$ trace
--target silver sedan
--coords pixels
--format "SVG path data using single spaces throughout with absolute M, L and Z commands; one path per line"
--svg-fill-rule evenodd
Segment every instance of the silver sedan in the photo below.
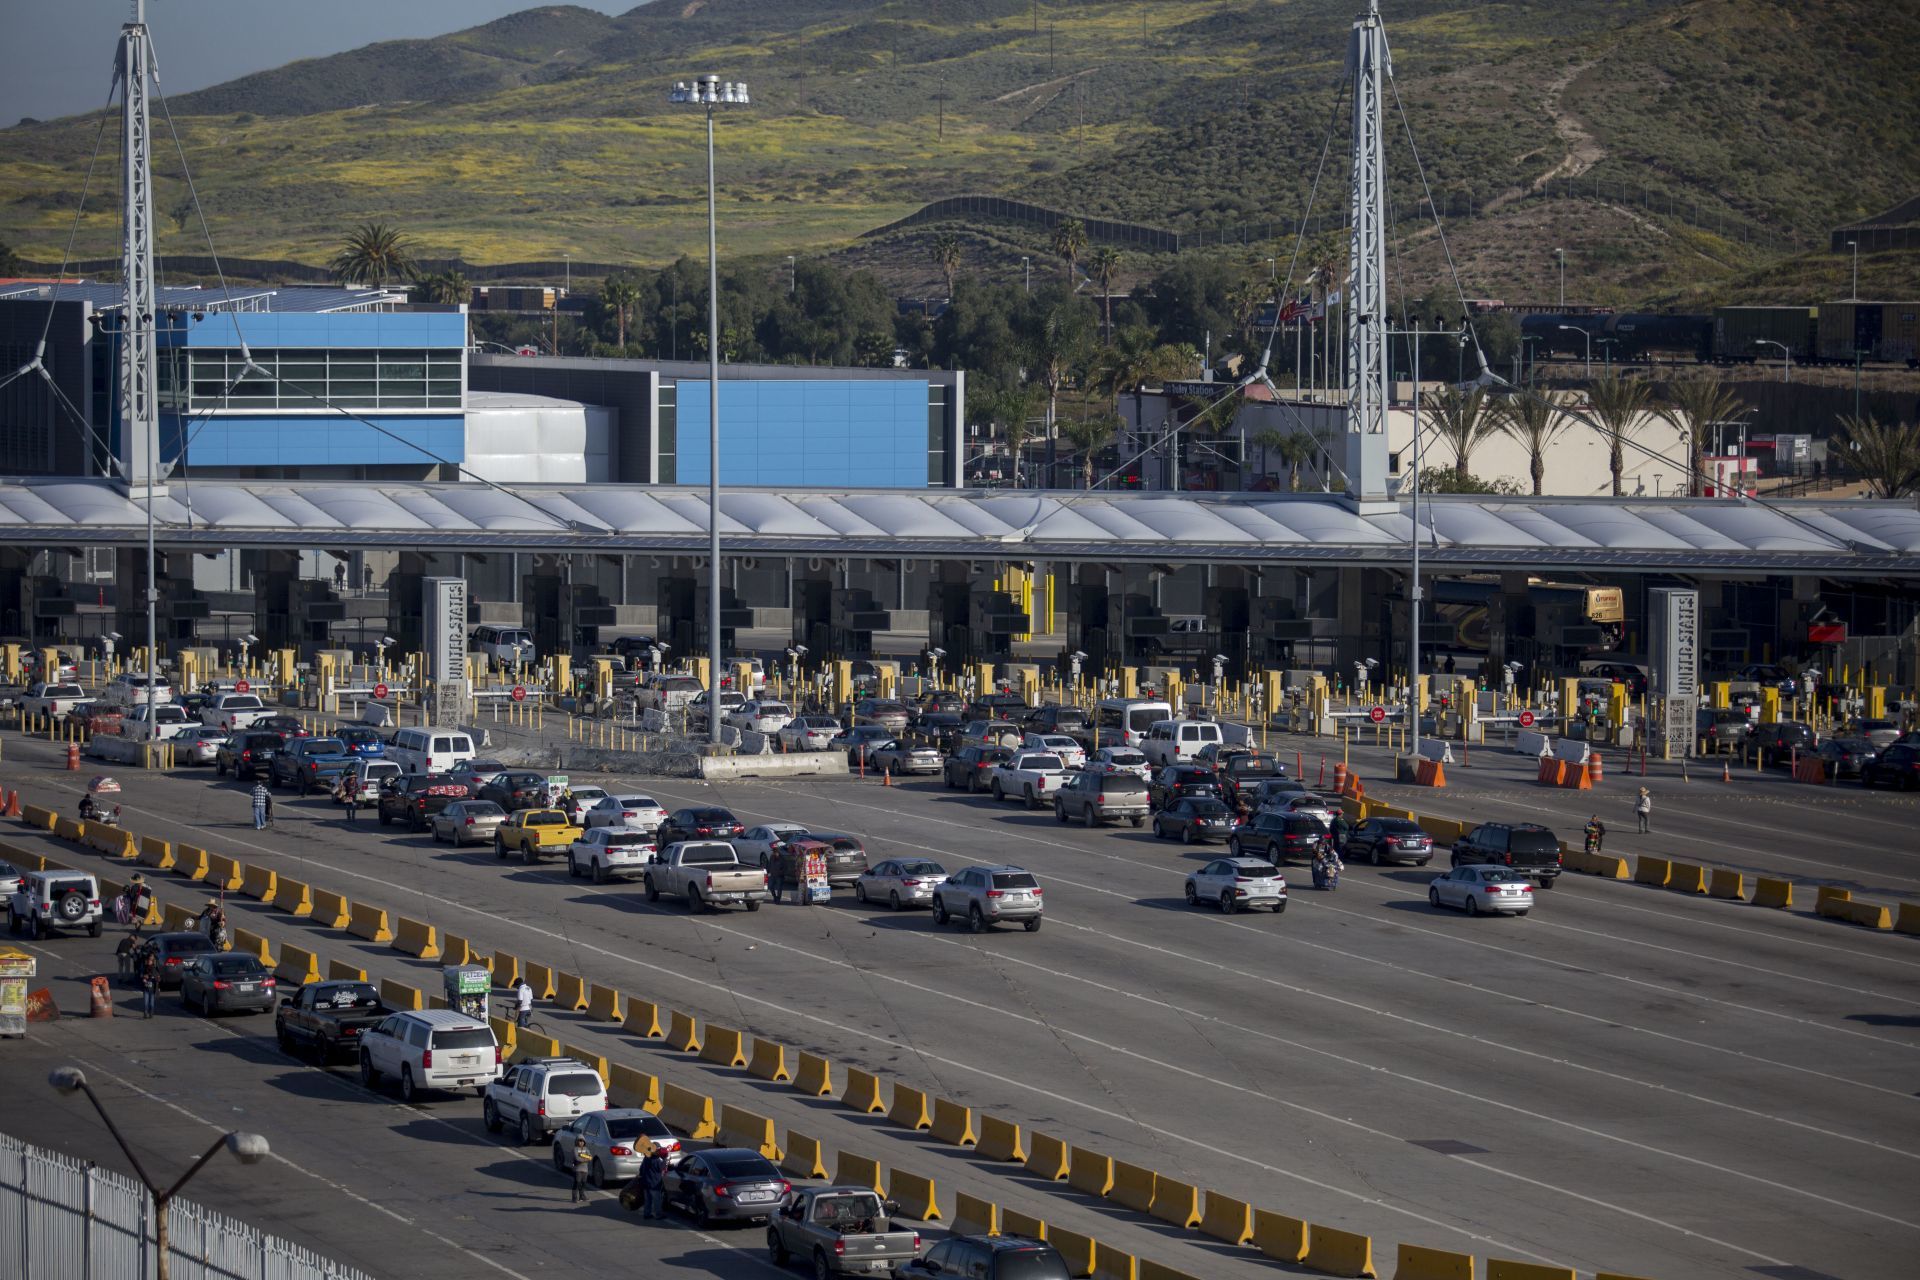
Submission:
M 491 843 L 498 829 L 506 819 L 505 811 L 493 801 L 470 799 L 449 804 L 429 821 L 434 842 L 449 842 L 457 846 L 469 843 Z
M 899 858 L 884 860 L 861 875 L 853 882 L 856 900 L 863 903 L 884 902 L 895 911 L 911 906 L 930 906 L 936 888 L 947 879 L 947 872 L 939 863 L 923 858 Z
M 183 764 L 196 765 L 208 765 L 214 763 L 220 747 L 229 740 L 229 733 L 217 727 L 204 725 L 191 728 L 171 739 L 176 755 L 176 760 Z
M 1429 901 L 1433 907 L 1450 906 L 1465 910 L 1469 915 L 1490 914 L 1525 915 L 1530 910 L 1534 897 L 1533 885 L 1525 873 L 1503 866 L 1480 864 L 1458 866 L 1434 879 L 1429 886 Z
M 777 821 L 748 828 L 741 836 L 734 837 L 731 841 L 739 861 L 744 864 L 765 867 L 770 865 L 773 854 L 785 846 L 787 841 L 807 833 L 805 824 Z
M 1286 909 L 1288 898 L 1286 882 L 1278 868 L 1260 858 L 1230 857 L 1213 861 L 1188 876 L 1185 886 L 1186 901 L 1191 906 L 1218 906 L 1223 913 L 1230 914 L 1243 910 L 1265 907 L 1278 914 Z
M 592 1161 L 590 1177 L 595 1185 L 603 1188 L 632 1179 L 639 1173 L 641 1163 L 651 1147 L 659 1147 L 671 1162 L 678 1150 L 679 1140 L 655 1114 L 639 1108 L 611 1108 L 578 1117 L 553 1133 L 552 1154 L 556 1169 L 571 1174 L 576 1137 L 585 1139 Z

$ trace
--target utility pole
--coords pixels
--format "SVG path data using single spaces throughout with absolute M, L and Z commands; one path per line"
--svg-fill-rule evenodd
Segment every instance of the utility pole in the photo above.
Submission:
M 1345 461 L 1350 496 L 1359 502 L 1386 498 L 1386 335 L 1390 327 L 1385 282 L 1386 257 L 1383 80 L 1390 72 L 1387 46 L 1377 0 L 1368 0 L 1368 10 L 1354 21 L 1346 62 L 1352 74 L 1352 178 L 1347 286 L 1340 295 L 1346 340 L 1347 423 Z
M 937 136 L 939 140 L 944 140 L 944 103 L 953 96 L 943 90 L 930 95 L 937 105 Z

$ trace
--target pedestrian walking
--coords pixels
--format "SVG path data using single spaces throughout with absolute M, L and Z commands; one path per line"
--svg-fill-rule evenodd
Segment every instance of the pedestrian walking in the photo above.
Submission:
M 1645 786 L 1640 786 L 1634 809 L 1639 833 L 1645 834 L 1650 832 L 1650 816 L 1652 808 L 1652 799 L 1649 789 Z
M 576 1136 L 572 1154 L 572 1193 L 570 1202 L 579 1203 L 587 1202 L 589 1198 L 587 1194 L 588 1180 L 592 1162 L 591 1152 L 583 1136 Z
M 255 830 L 260 830 L 265 828 L 270 820 L 272 799 L 267 787 L 263 781 L 257 781 L 251 795 L 252 810 Z
M 1585 836 L 1585 852 L 1596 855 L 1601 852 L 1605 834 L 1605 826 L 1595 813 L 1584 828 Z
M 526 1028 L 531 1025 L 534 999 L 533 989 L 523 976 L 517 986 L 515 994 L 517 1011 L 516 1023 L 519 1028 Z
M 123 938 L 116 948 L 116 954 L 119 975 L 124 979 L 138 978 L 139 974 L 135 967 L 142 942 L 137 926 L 134 931 Z
M 668 1161 L 658 1147 L 654 1146 L 648 1152 L 642 1163 L 639 1175 L 643 1195 L 642 1218 L 657 1219 L 665 1217 L 665 1175 Z
M 157 955 L 153 949 L 149 948 L 144 952 L 141 962 L 140 978 L 143 1006 L 143 1019 L 151 1019 L 154 1015 L 155 1004 L 159 987 L 159 965 Z
M 349 825 L 355 822 L 360 801 L 359 788 L 356 777 L 350 772 L 343 778 L 342 785 L 344 793 L 345 819 Z

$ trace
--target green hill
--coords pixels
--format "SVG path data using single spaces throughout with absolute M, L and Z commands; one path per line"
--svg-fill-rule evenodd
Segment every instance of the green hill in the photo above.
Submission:
M 719 150 L 723 252 L 738 256 L 863 252 L 856 237 L 946 194 L 987 193 L 1230 240 L 1238 254 L 1284 257 L 1333 119 L 1352 0 L 655 0 L 616 18 L 570 6 L 541 7 L 437 39 L 387 42 L 283 67 L 178 98 L 171 105 L 222 254 L 322 262 L 350 223 L 373 217 L 408 228 L 426 254 L 487 262 L 547 259 L 660 262 L 702 246 L 705 173 L 698 112 L 666 103 L 668 85 L 709 69 L 752 85 L 754 106 L 723 113 Z M 1815 5 L 1773 0 L 1390 0 L 1384 4 L 1401 98 L 1456 256 L 1473 267 L 1469 293 L 1519 296 L 1543 288 L 1552 248 L 1565 245 L 1584 299 L 1673 301 L 1761 271 L 1773 257 L 1818 249 L 1826 229 L 1909 196 L 1920 162 L 1920 95 L 1899 54 L 1920 45 L 1920 7 L 1831 0 Z M 33 261 L 58 261 L 86 169 L 96 121 L 77 118 L 0 130 L 0 236 Z M 1399 120 L 1393 120 L 1393 201 L 1409 232 L 1399 251 L 1416 275 L 1443 269 Z M 163 254 L 204 254 L 169 139 L 157 149 Z M 111 256 L 116 233 L 115 193 L 96 182 L 78 241 L 81 256 Z M 1340 129 L 1314 211 L 1337 221 L 1344 194 Z M 906 254 L 890 281 L 903 289 L 933 274 Z M 1033 233 L 1000 229 L 1019 249 Z

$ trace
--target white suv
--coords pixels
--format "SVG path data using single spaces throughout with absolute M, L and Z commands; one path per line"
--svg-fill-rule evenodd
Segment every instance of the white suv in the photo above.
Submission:
M 27 932 L 36 937 L 45 938 L 56 928 L 69 929 L 86 928 L 91 937 L 100 937 L 103 927 L 103 913 L 98 882 L 91 874 L 67 871 L 40 870 L 27 872 L 19 881 L 8 903 L 8 920 L 10 933 Z
M 490 1025 L 447 1009 L 395 1013 L 362 1035 L 359 1045 L 361 1083 L 370 1087 L 383 1077 L 396 1079 L 402 1101 L 414 1102 L 422 1089 L 449 1090 L 470 1087 L 479 1095 L 501 1075 L 501 1050 Z
M 105 686 L 99 699 L 104 706 L 128 708 L 145 704 L 149 701 L 148 676 L 127 672 L 117 676 Z M 175 695 L 167 678 L 155 676 L 152 682 L 151 700 L 158 704 L 171 703 Z
M 476 628 L 471 637 L 471 644 L 474 651 L 481 653 L 493 664 L 505 668 L 533 665 L 537 657 L 532 635 L 524 628 L 487 625 Z
M 642 870 L 658 853 L 656 838 L 648 832 L 625 827 L 598 826 L 584 832 L 581 838 L 570 846 L 568 857 L 568 873 L 575 878 L 590 877 L 596 883 L 604 884 L 616 873 Z
M 580 1116 L 607 1109 L 606 1085 L 595 1069 L 571 1058 L 526 1059 L 509 1068 L 505 1076 L 485 1089 L 482 1117 L 488 1132 L 497 1133 L 512 1125 L 522 1145 L 533 1145 Z

